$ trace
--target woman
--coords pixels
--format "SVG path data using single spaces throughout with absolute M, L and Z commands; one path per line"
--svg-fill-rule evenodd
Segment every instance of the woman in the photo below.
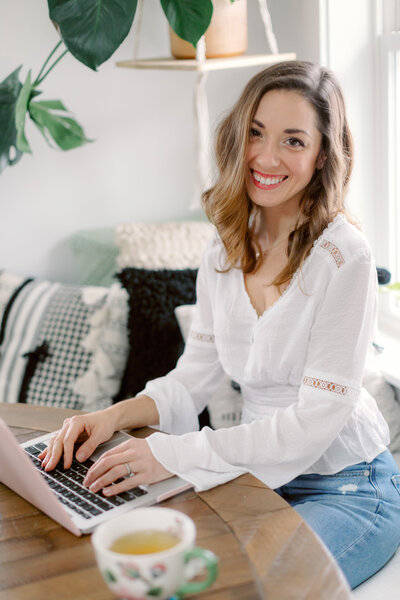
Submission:
M 400 499 L 396 465 L 388 449 L 388 428 L 372 397 L 361 386 L 367 352 L 372 343 L 376 298 L 376 271 L 368 244 L 345 212 L 344 198 L 353 162 L 352 142 L 340 88 L 332 73 L 309 62 L 286 62 L 271 67 L 256 75 L 247 85 L 240 99 L 218 129 L 216 146 L 219 180 L 203 197 L 205 209 L 218 234 L 207 249 L 197 279 L 197 310 L 185 350 L 175 369 L 165 377 L 149 382 L 142 394 L 100 412 L 68 419 L 41 456 L 46 470 L 52 470 L 63 453 L 66 468 L 71 464 L 74 442 L 83 432 L 89 436 L 76 455 L 82 461 L 116 430 L 151 425 L 173 435 L 157 432 L 146 440 L 133 439 L 108 452 L 91 468 L 84 484 L 109 496 L 140 484 L 158 481 L 176 474 L 193 483 L 197 490 L 205 490 L 249 471 L 286 498 L 320 536 L 335 557 L 353 588 L 389 561 L 400 542 Z M 214 431 L 206 428 L 198 432 L 197 414 L 204 408 L 225 372 L 240 384 L 244 400 L 242 423 L 236 427 Z M 135 475 L 111 486 L 129 470 Z

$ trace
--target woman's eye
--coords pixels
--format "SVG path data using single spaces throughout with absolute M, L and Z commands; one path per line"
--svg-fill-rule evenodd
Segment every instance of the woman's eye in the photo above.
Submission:
M 261 136 L 261 132 L 257 129 L 254 128 L 250 128 L 250 137 L 259 137 Z
M 301 139 L 292 137 L 292 138 L 287 139 L 286 142 L 288 145 L 294 148 L 304 147 L 305 145 L 304 143 Z

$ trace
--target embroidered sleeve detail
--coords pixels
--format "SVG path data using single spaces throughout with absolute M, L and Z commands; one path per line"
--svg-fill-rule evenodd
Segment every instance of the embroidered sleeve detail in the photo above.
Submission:
M 339 249 L 331 242 L 327 240 L 323 240 L 321 244 L 321 247 L 327 250 L 331 255 L 335 261 L 338 268 L 340 268 L 345 262 L 345 261 Z
M 305 385 L 323 390 L 334 392 L 342 395 L 346 395 L 348 391 L 348 387 L 332 382 L 311 377 L 304 376 L 303 381 Z
M 214 343 L 215 340 L 214 335 L 205 334 L 197 332 L 198 331 L 191 330 L 190 333 L 190 337 L 191 337 L 199 341 Z

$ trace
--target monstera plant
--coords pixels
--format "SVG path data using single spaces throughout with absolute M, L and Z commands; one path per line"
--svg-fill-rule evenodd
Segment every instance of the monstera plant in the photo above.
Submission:
M 11 73 L 0 85 L 0 174 L 6 166 L 16 164 L 24 153 L 32 153 L 31 148 L 25 134 L 25 118 L 29 116 L 50 146 L 55 146 L 63 150 L 67 150 L 78 147 L 89 141 L 82 128 L 71 115 L 60 100 L 40 100 L 36 98 L 43 92 L 39 88 L 46 77 L 68 51 L 79 61 L 94 71 L 113 54 L 129 33 L 135 16 L 138 0 L 114 0 L 106 2 L 102 0 L 47 0 L 50 18 L 59 32 L 61 40 L 49 55 L 36 78 L 32 78 L 30 69 L 22 83 L 19 78 L 21 66 Z M 195 45 L 210 25 L 213 9 L 212 0 L 159 0 L 170 25 L 177 35 Z

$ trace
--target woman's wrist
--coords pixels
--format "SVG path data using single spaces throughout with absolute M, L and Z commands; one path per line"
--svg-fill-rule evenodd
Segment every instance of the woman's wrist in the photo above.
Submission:
M 145 395 L 140 395 L 117 403 L 105 410 L 110 413 L 110 417 L 114 420 L 114 427 L 116 431 L 124 429 L 132 429 L 147 426 L 159 424 L 159 414 L 153 399 Z

